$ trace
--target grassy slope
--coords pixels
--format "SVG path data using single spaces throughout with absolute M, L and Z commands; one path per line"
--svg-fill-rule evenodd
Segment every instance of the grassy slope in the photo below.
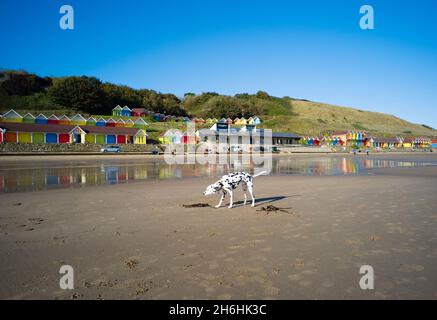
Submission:
M 302 134 L 316 134 L 322 131 L 331 130 L 365 130 L 375 135 L 396 135 L 407 136 L 412 135 L 437 136 L 437 130 L 432 130 L 419 125 L 408 122 L 391 115 L 380 113 L 364 111 L 345 107 L 340 107 L 327 104 L 296 100 L 290 100 L 292 115 L 280 116 L 264 116 L 264 126 L 279 131 L 293 131 Z
M 437 130 L 432 130 L 419 125 L 408 122 L 391 115 L 380 113 L 363 111 L 351 108 L 335 106 L 327 104 L 292 99 L 288 100 L 288 105 L 281 99 L 274 98 L 265 102 L 265 110 L 268 110 L 267 114 L 259 116 L 264 120 L 262 127 L 274 129 L 274 131 L 293 132 L 304 135 L 308 135 L 317 134 L 323 131 L 330 130 L 365 130 L 375 135 L 386 136 L 392 136 L 396 135 L 407 136 L 437 136 Z M 178 122 L 174 122 L 162 123 L 153 121 L 150 117 L 145 119 L 149 124 L 148 128 L 149 136 L 153 139 L 158 139 L 159 133 L 171 128 L 178 129 L 182 131 L 186 130 L 185 124 Z M 41 112 L 47 115 L 54 113 L 59 116 L 65 113 L 71 115 L 72 113 L 65 110 L 34 110 L 25 107 L 15 109 L 24 115 L 27 112 L 31 112 L 35 115 Z M 196 106 L 195 110 L 188 110 L 192 115 L 201 115 L 203 111 L 202 105 Z M 7 111 L 6 108 L 2 108 L 1 112 Z M 108 119 L 111 116 L 103 116 Z M 97 114 L 93 117 L 99 117 Z

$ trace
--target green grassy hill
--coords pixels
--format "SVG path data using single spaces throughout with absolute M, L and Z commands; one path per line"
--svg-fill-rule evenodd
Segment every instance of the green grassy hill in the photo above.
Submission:
M 329 131 L 352 130 L 364 130 L 379 136 L 391 136 L 395 135 L 404 136 L 437 136 L 437 130 L 424 125 L 410 123 L 395 116 L 381 113 L 365 111 L 351 108 L 284 97 L 283 98 L 273 97 L 264 92 L 259 92 L 253 95 L 245 94 L 239 94 L 232 97 L 219 95 L 212 93 L 206 93 L 196 96 L 192 95 L 183 100 L 183 106 L 189 113 L 199 117 L 230 117 L 258 115 L 264 120 L 262 127 L 270 128 L 276 131 L 294 132 L 304 135 L 311 135 Z
M 109 83 L 101 83 L 98 79 L 85 77 L 46 78 L 20 71 L 2 71 L 0 75 L 0 114 L 12 108 L 24 114 L 28 112 L 60 115 L 65 114 L 70 115 L 78 113 L 85 115 L 110 115 L 113 107 L 118 104 L 133 107 L 143 107 L 161 113 L 180 115 L 187 114 L 192 117 L 215 118 L 229 117 L 233 119 L 239 117 L 259 116 L 264 121 L 262 127 L 284 132 L 293 132 L 303 135 L 313 135 L 328 131 L 351 130 L 364 130 L 374 135 L 383 136 L 437 136 L 437 130 L 421 124 L 414 124 L 391 115 L 320 103 L 286 97 L 279 98 L 262 91 L 252 94 L 245 93 L 227 96 L 212 92 L 197 95 L 188 92 L 182 99 L 172 94 L 166 94 L 144 89 L 139 90 Z M 159 123 L 148 117 L 150 135 L 155 138 L 163 131 L 169 128 L 185 129 L 183 123 L 177 122 Z
M 374 135 L 383 136 L 391 136 L 395 135 L 404 136 L 437 136 L 437 130 L 424 125 L 414 124 L 399 118 L 395 116 L 381 113 L 365 111 L 346 107 L 342 107 L 321 103 L 289 99 L 291 114 L 287 115 L 268 115 L 264 116 L 264 126 L 273 128 L 279 131 L 293 131 L 302 134 L 315 134 L 325 131 L 352 130 L 364 130 L 369 132 Z

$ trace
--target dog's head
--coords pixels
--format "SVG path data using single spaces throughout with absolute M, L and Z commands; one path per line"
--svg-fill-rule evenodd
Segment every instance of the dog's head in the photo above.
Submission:
M 216 182 L 216 183 L 209 185 L 206 189 L 204 193 L 205 196 L 211 195 L 216 193 L 221 189 L 223 185 L 219 182 Z

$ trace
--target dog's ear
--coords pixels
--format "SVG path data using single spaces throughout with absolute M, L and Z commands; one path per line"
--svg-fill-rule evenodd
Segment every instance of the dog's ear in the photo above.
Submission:
M 219 190 L 223 187 L 223 183 L 219 181 L 220 182 L 216 182 L 218 183 L 214 186 L 214 188 L 217 192 Z

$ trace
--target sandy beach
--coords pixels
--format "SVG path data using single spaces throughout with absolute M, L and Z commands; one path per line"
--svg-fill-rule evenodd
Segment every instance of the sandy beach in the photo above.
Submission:
M 0 194 L 0 299 L 290 299 L 437 299 L 437 283 L 437 166 L 422 167 L 375 169 L 364 175 L 336 176 L 275 176 L 257 177 L 255 183 L 256 207 L 242 206 L 242 192 L 235 194 L 236 208 L 183 208 L 184 204 L 207 203 L 213 206 L 218 202 L 217 197 L 203 197 L 202 192 L 213 179 L 205 177 L 156 181 L 147 181 L 116 185 L 4 194 Z M 75 270 L 75 290 L 62 290 L 59 286 L 59 267 L 70 264 Z M 372 265 L 375 272 L 375 290 L 362 290 L 359 285 L 361 265 Z M 260 209 L 270 204 L 287 210 L 268 214 Z

